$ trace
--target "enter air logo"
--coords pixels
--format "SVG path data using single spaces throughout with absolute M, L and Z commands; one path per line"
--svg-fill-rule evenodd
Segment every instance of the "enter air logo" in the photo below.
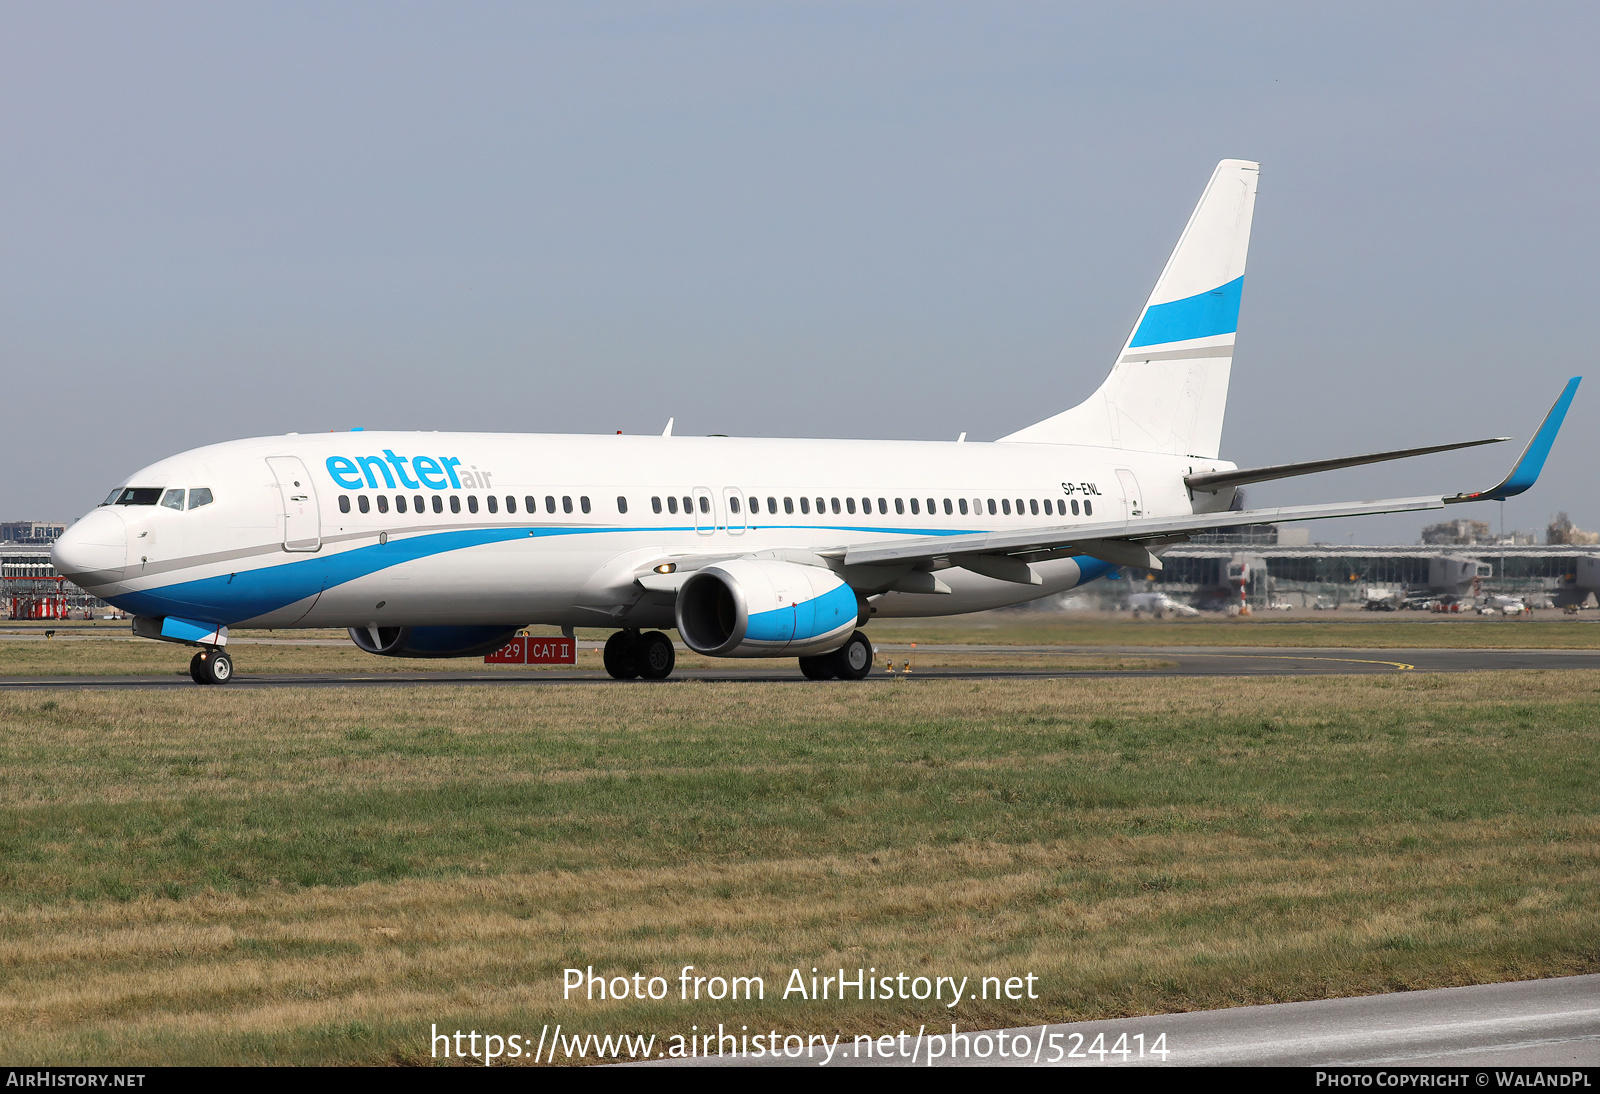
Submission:
M 462 461 L 456 457 L 401 456 L 386 448 L 381 456 L 328 457 L 325 468 L 336 485 L 349 490 L 386 488 L 423 489 L 492 489 L 491 473 L 461 466 Z

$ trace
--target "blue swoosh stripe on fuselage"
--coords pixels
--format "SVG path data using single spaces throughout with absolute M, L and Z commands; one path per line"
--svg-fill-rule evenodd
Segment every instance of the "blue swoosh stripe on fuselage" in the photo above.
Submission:
M 120 609 L 144 616 L 176 616 L 226 626 L 264 615 L 337 586 L 405 562 L 472 547 L 531 538 L 647 531 L 690 531 L 689 527 L 676 529 L 619 527 L 544 529 L 515 527 L 460 530 L 401 538 L 344 551 L 140 591 L 117 594 L 106 599 Z M 1084 582 L 1108 572 L 1111 567 L 1085 556 L 1078 559 Z M 904 529 L 852 528 L 813 525 L 791 527 L 841 531 L 900 532 Z M 935 529 L 915 534 L 953 535 L 970 533 L 970 529 L 951 530 Z M 1104 567 L 1088 577 L 1089 565 Z

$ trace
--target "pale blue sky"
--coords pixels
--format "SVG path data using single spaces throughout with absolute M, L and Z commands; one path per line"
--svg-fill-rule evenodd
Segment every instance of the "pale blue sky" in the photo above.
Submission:
M 1588 372 L 1598 339 L 1600 8 L 1588 5 L 1332 4 L 38 4 L 7 1 L 0 16 L 0 365 L 7 382 L 7 465 L 0 516 L 75 517 L 134 467 L 191 446 L 240 436 L 349 427 L 654 432 L 673 414 L 680 433 L 990 439 L 1077 402 L 1100 382 L 1216 160 L 1241 156 L 1264 164 L 1223 455 L 1249 465 L 1532 430 L 1567 376 Z M 1256 504 L 1452 491 L 1489 485 L 1516 454 L 1510 446 L 1254 488 Z M 1595 486 L 1600 373 L 1588 379 L 1540 486 L 1506 507 L 1508 525 L 1541 526 L 1555 508 L 1600 528 Z M 1417 516 L 1321 525 L 1319 537 L 1414 541 Z

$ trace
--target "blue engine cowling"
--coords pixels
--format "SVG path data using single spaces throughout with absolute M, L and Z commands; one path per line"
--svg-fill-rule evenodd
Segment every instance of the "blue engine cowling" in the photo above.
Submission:
M 470 657 L 490 653 L 508 643 L 519 628 L 503 626 L 425 626 L 417 627 L 349 628 L 350 637 L 363 652 L 386 656 L 424 658 Z
M 741 559 L 710 565 L 693 573 L 681 586 L 676 603 L 676 625 L 686 645 L 702 655 L 733 657 L 770 657 L 820 654 L 840 648 L 858 624 L 861 604 L 855 591 L 828 569 L 779 561 Z

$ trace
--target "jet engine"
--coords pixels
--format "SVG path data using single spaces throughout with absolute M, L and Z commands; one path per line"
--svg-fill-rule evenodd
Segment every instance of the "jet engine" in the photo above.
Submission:
M 493 652 L 511 640 L 518 628 L 513 626 L 425 626 L 421 627 L 349 627 L 350 638 L 362 651 L 383 656 L 425 658 L 469 657 Z
M 841 647 L 859 623 L 862 602 L 854 591 L 832 571 L 819 567 L 772 560 L 740 559 L 710 565 L 693 573 L 681 586 L 676 603 L 676 622 L 684 643 L 699 654 L 729 657 L 771 657 L 821 654 Z

